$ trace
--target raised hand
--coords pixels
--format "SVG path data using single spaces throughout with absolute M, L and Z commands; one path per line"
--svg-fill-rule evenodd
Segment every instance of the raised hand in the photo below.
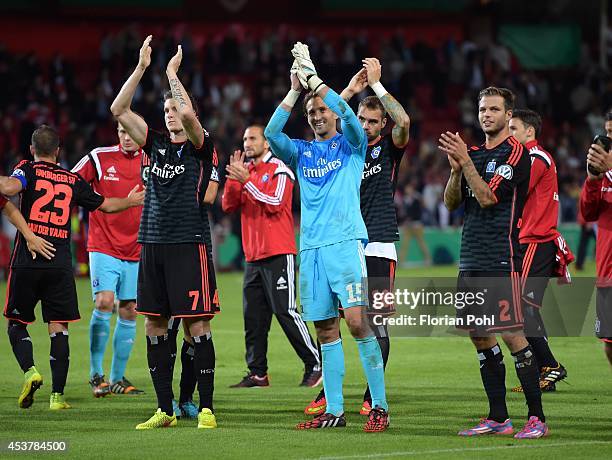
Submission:
M 38 253 L 46 259 L 51 260 L 55 255 L 56 250 L 53 245 L 53 244 L 38 236 L 34 235 L 31 239 L 27 240 L 26 242 L 28 249 L 31 254 L 33 259 L 36 259 Z
M 139 58 L 138 67 L 144 70 L 150 65 L 151 61 L 151 57 L 152 49 L 150 45 L 152 39 L 152 35 L 148 35 L 145 39 L 141 48 L 139 52 Z
M 303 87 L 304 89 L 308 89 L 307 83 L 304 79 L 303 83 L 298 76 L 299 66 L 296 60 L 294 60 L 290 72 L 291 88 L 296 91 L 301 91 Z
M 241 150 L 236 150 L 230 158 L 230 164 L 226 166 L 227 178 L 239 181 L 241 183 L 245 183 L 249 178 L 249 171 L 247 167 L 244 162 L 245 157 L 245 153 L 240 151 Z
M 308 46 L 300 42 L 297 42 L 291 51 L 293 55 L 298 66 L 297 70 L 297 74 L 300 79 L 300 83 L 307 81 L 309 77 L 313 75 L 317 75 L 317 72 L 313 62 L 312 61 L 309 52 Z
M 591 166 L 591 168 L 587 168 L 588 175 L 592 178 L 601 178 L 603 173 L 607 172 L 608 170 L 612 169 L 612 153 L 605 151 L 601 146 L 596 144 L 592 144 L 588 150 L 587 161 L 587 165 Z M 595 170 L 599 172 L 597 175 L 592 173 L 591 169 Z
M 238 149 L 234 151 L 234 152 L 230 157 L 230 165 L 239 164 L 240 164 L 244 165 L 245 155 L 245 153 Z
M 351 79 L 347 88 L 354 94 L 362 92 L 368 86 L 367 69 L 364 68 L 357 72 Z
M 450 164 L 454 171 L 458 172 L 462 168 L 464 164 L 470 160 L 467 149 L 467 146 L 458 133 L 454 134 L 448 131 L 440 135 L 438 148 L 442 151 L 447 154 Z
M 177 73 L 181 64 L 182 58 L 182 46 L 178 45 L 177 49 L 177 53 L 171 58 L 167 65 L 167 72 Z
M 362 60 L 363 66 L 367 73 L 367 81 L 370 86 L 380 81 L 381 75 L 381 64 L 377 58 L 366 58 Z

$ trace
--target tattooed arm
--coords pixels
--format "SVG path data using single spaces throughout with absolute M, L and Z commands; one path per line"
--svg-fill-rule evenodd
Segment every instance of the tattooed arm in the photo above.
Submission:
M 449 157 L 449 161 L 453 160 L 455 164 L 460 167 L 463 175 L 474 196 L 482 208 L 491 207 L 497 203 L 497 198 L 487 183 L 482 178 L 476 169 L 467 151 L 467 147 L 457 132 L 454 134 L 448 131 L 442 134 L 439 140 L 439 149 L 446 153 Z M 445 203 L 446 201 L 446 192 L 445 194 Z
M 453 167 L 444 192 L 444 203 L 448 210 L 452 212 L 458 208 L 463 200 L 461 188 L 461 180 L 462 176 L 461 169 L 457 170 Z
M 392 133 L 392 138 L 395 146 L 401 148 L 407 145 L 409 138 L 410 119 L 403 107 L 391 94 L 386 91 L 380 82 L 382 67 L 378 59 L 374 58 L 366 58 L 362 60 L 363 66 L 367 73 L 367 81 L 369 85 L 375 92 L 386 111 L 395 123 Z
M 181 63 L 182 57 L 182 48 L 179 44 L 177 52 L 168 63 L 166 71 L 172 96 L 178 102 L 178 113 L 186 135 L 196 148 L 200 148 L 204 142 L 204 134 L 203 129 L 192 106 L 191 101 L 187 92 L 178 78 L 177 73 Z
M 385 109 L 395 123 L 395 125 L 392 130 L 392 139 L 395 146 L 399 148 L 405 147 L 408 143 L 409 139 L 410 118 L 400 103 L 389 93 L 379 98 Z
M 482 178 L 476 169 L 471 159 L 469 159 L 464 163 L 462 165 L 462 170 L 467 182 L 475 197 L 480 204 L 481 208 L 485 208 L 493 206 L 497 203 L 497 198 L 487 183 Z

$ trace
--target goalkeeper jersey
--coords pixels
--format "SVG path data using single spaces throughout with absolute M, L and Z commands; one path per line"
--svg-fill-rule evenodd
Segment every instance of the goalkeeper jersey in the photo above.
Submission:
M 348 240 L 358 239 L 367 242 L 367 231 L 360 211 L 360 187 L 367 145 L 367 138 L 351 108 L 334 92 L 330 89 L 323 100 L 331 110 L 340 116 L 343 134 L 337 134 L 328 140 L 318 141 L 308 141 L 288 138 L 281 130 L 289 116 L 289 112 L 280 107 L 275 112 L 266 129 L 266 137 L 274 153 L 296 171 L 300 187 L 301 211 L 300 250 L 316 248 Z

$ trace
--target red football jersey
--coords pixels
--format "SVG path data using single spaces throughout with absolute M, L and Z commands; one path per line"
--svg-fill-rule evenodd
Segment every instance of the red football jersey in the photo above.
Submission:
M 134 152 L 125 152 L 119 144 L 114 146 L 96 148 L 78 162 L 72 170 L 80 175 L 91 184 L 95 191 L 105 197 L 125 197 L 138 184 L 143 185 L 140 165 L 142 150 Z M 138 261 L 140 253 L 140 246 L 137 242 L 137 237 L 142 209 L 140 206 L 127 209 L 118 213 L 111 214 L 95 211 L 90 214 L 87 250 L 91 252 L 100 252 L 123 260 Z
M 557 170 L 552 156 L 538 144 L 536 139 L 525 144 L 529 151 L 531 162 L 531 170 L 528 195 L 523 211 L 519 237 L 520 243 L 538 243 L 552 241 L 559 235 L 557 228 L 559 205 Z
M 580 211 L 587 222 L 597 222 L 596 255 L 597 285 L 600 287 L 612 287 L 612 169 L 605 174 L 603 179 L 599 180 L 586 180 L 581 193 L 580 200 Z
M 242 237 L 243 248 L 247 262 L 251 262 L 282 254 L 296 254 L 293 216 L 291 211 L 294 174 L 281 160 L 268 153 L 259 164 L 249 163 L 249 180 L 243 184 L 235 180 L 230 179 L 226 181 L 222 202 L 222 208 L 227 213 L 240 209 L 241 213 Z

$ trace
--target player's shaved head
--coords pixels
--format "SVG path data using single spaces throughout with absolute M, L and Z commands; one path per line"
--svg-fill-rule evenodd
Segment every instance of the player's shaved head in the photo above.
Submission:
M 42 125 L 33 132 L 31 139 L 31 144 L 37 155 L 54 157 L 59 147 L 59 135 L 55 129 L 47 125 Z

